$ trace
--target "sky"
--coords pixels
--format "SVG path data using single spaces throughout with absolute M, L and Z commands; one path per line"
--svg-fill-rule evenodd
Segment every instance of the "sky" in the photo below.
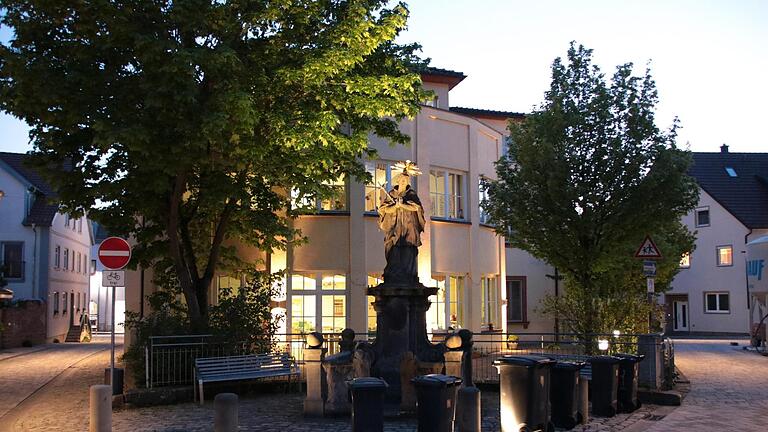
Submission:
M 656 121 L 659 128 L 668 128 L 676 116 L 682 122 L 677 144 L 695 151 L 719 151 L 720 144 L 727 143 L 731 152 L 768 152 L 768 143 L 762 125 L 768 118 L 768 83 L 768 0 L 675 0 L 571 1 L 539 0 L 411 0 L 408 4 L 411 13 L 407 30 L 399 38 L 399 42 L 419 42 L 423 47 L 423 56 L 431 58 L 431 66 L 464 72 L 468 77 L 450 92 L 450 105 L 527 113 L 541 102 L 550 81 L 550 67 L 555 58 L 565 56 L 571 40 L 594 50 L 593 59 L 609 77 L 617 65 L 632 62 L 638 75 L 649 66 L 659 92 Z M 26 124 L 4 113 L 0 113 L 0 151 L 29 151 Z M 7 29 L 0 29 L 0 41 L 9 38 Z

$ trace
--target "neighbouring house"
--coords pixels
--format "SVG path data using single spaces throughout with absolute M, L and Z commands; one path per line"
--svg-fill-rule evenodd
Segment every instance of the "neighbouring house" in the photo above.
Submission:
M 400 122 L 400 129 L 411 137 L 411 146 L 391 146 L 384 140 L 371 135 L 370 146 L 376 149 L 380 159 L 365 162 L 375 183 L 391 188 L 395 162 L 413 160 L 423 172 L 411 185 L 419 194 L 428 220 L 418 257 L 419 274 L 423 285 L 439 287 L 427 316 L 428 330 L 437 333 L 459 328 L 467 328 L 477 332 L 524 331 L 552 331 L 552 324 L 529 311 L 543 294 L 553 290 L 554 282 L 545 276 L 554 270 L 525 253 L 507 248 L 503 239 L 496 234 L 480 204 L 486 197 L 481 180 L 496 178 L 494 164 L 506 151 L 508 119 L 523 119 L 522 113 L 451 107 L 449 101 L 450 90 L 467 78 L 463 73 L 430 67 L 421 73 L 424 86 L 435 93 L 435 99 L 426 101 L 416 118 Z M 380 283 L 385 265 L 383 235 L 378 226 L 376 186 L 339 178 L 337 197 L 316 202 L 317 214 L 301 216 L 293 223 L 310 239 L 308 243 L 266 256 L 257 251 L 241 251 L 242 256 L 267 263 L 271 271 L 285 270 L 284 291 L 274 302 L 273 314 L 286 316 L 280 332 L 299 333 L 312 331 L 337 332 L 348 327 L 359 333 L 375 331 L 376 315 L 365 288 Z M 142 278 L 138 271 L 127 274 L 126 310 L 137 312 L 142 308 L 139 285 L 146 285 L 145 294 L 152 293 L 151 271 Z M 212 286 L 211 301 L 215 303 L 219 289 L 239 287 L 243 281 L 220 273 Z
M 25 161 L 30 156 L 23 154 L 0 152 L 0 262 L 12 296 L 12 307 L 2 308 L 4 329 L 2 336 L 6 346 L 15 346 L 25 342 L 38 343 L 57 340 L 64 342 L 69 332 L 76 337 L 68 340 L 78 340 L 81 314 L 86 313 L 89 301 L 88 282 L 90 270 L 90 249 L 93 242 L 88 217 L 71 218 L 68 214 L 60 213 L 56 201 L 56 194 L 35 170 L 26 166 Z
M 663 296 L 668 315 L 667 331 L 678 333 L 703 333 L 746 334 L 750 328 L 750 304 L 753 300 L 748 293 L 746 274 L 746 243 L 768 234 L 768 153 L 733 153 L 728 151 L 728 146 L 724 144 L 719 152 L 693 152 L 694 163 L 689 172 L 697 181 L 700 192 L 700 199 L 696 209 L 682 219 L 689 229 L 696 232 L 696 249 L 681 258 L 681 270 L 672 283 L 671 289 Z

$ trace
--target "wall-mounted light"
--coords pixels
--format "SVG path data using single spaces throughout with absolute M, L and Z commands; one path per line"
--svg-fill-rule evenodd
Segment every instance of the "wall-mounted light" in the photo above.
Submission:
M 4 198 L 5 194 L 6 193 L 2 190 L 0 190 L 0 200 L 2 200 Z

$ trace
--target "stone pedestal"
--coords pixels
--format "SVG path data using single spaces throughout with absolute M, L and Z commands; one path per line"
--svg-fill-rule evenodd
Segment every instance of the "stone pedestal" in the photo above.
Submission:
M 663 339 L 663 334 L 649 334 L 639 336 L 638 341 L 638 353 L 645 356 L 644 360 L 638 364 L 638 383 L 640 386 L 654 390 L 661 389 L 663 380 L 663 363 L 661 346 Z
M 307 394 L 304 403 L 304 415 L 309 416 L 322 416 L 324 413 L 323 388 L 323 372 L 322 363 L 327 349 L 315 348 L 308 348 L 304 350 L 305 374 Z
M 332 415 L 344 415 L 352 413 L 349 398 L 348 382 L 354 378 L 354 371 L 352 359 L 352 352 L 343 352 L 327 357 L 323 362 L 323 366 L 326 375 L 327 389 L 327 396 L 324 407 L 325 414 Z
M 462 358 L 465 352 L 461 351 L 449 351 L 444 354 L 445 358 L 445 374 L 450 376 L 463 377 L 462 370 Z
M 388 402 L 400 403 L 401 399 L 401 362 L 405 353 L 409 352 L 413 353 L 418 364 L 427 363 L 442 363 L 444 359 L 445 346 L 431 344 L 427 338 L 426 323 L 426 312 L 430 305 L 429 296 L 436 294 L 438 288 L 429 288 L 419 284 L 409 285 L 399 285 L 385 282 L 379 286 L 368 288 L 367 294 L 375 297 L 374 307 L 377 313 L 377 335 L 375 343 L 371 346 L 374 356 L 371 371 L 372 376 L 381 377 L 389 384 L 385 397 Z

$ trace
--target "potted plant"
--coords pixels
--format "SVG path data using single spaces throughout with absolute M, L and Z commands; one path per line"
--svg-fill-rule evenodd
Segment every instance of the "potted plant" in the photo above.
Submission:
M 507 345 L 507 349 L 512 350 L 516 350 L 518 347 L 519 338 L 517 335 L 513 334 L 509 334 L 507 337 L 506 343 Z

